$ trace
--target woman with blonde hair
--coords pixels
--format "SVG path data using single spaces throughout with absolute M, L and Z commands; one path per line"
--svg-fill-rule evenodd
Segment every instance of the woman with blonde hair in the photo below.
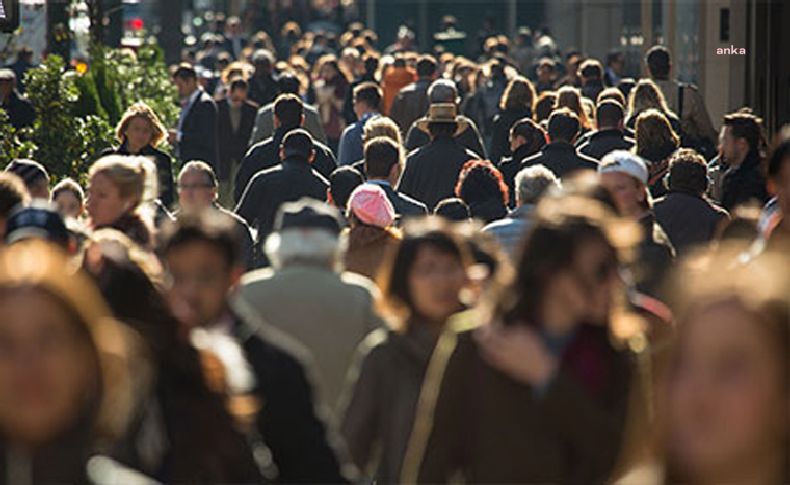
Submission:
M 649 109 L 655 109 L 662 113 L 668 120 L 673 130 L 678 136 L 682 135 L 680 120 L 671 110 L 668 106 L 665 98 L 659 87 L 651 79 L 641 79 L 631 91 L 629 94 L 628 105 L 628 113 L 626 119 L 626 127 L 630 130 L 635 130 L 636 121 L 641 113 Z
M 536 98 L 536 93 L 531 81 L 524 77 L 518 76 L 509 82 L 500 100 L 500 111 L 493 119 L 491 145 L 489 149 L 491 162 L 498 165 L 503 157 L 507 157 L 512 154 L 509 141 L 510 130 L 517 121 L 524 118 L 531 118 Z
M 363 132 L 363 148 L 369 141 L 379 137 L 384 137 L 392 141 L 398 146 L 400 153 L 400 160 L 401 166 L 406 155 L 402 140 L 402 136 L 399 127 L 391 118 L 384 116 L 377 116 L 370 119 L 365 125 Z M 367 179 L 365 167 L 365 162 L 364 158 L 351 165 L 356 169 Z
M 90 219 L 90 225 L 94 230 L 107 227 L 117 229 L 138 244 L 147 249 L 153 249 L 153 234 L 152 223 L 153 219 L 151 203 L 156 192 L 156 173 L 152 162 L 144 157 L 131 157 L 116 155 L 101 157 L 89 168 L 89 185 L 86 209 Z
M 568 108 L 578 116 L 580 122 L 582 134 L 588 132 L 594 128 L 592 120 L 588 116 L 583 104 L 580 89 L 570 86 L 564 86 L 557 91 L 557 97 L 552 110 L 564 107 Z
M 667 117 L 659 111 L 654 109 L 648 109 L 639 115 L 636 122 L 635 144 L 633 151 L 648 163 L 649 175 L 649 186 L 652 197 L 660 197 L 666 194 L 667 190 L 663 180 L 668 171 L 670 158 L 680 145 L 680 138 L 673 130 Z
M 173 163 L 172 158 L 166 153 L 158 148 L 165 140 L 167 136 L 167 130 L 152 108 L 143 102 L 138 102 L 131 105 L 123 115 L 115 130 L 116 138 L 120 144 L 118 147 L 103 151 L 100 156 L 115 155 L 130 155 L 148 157 L 154 162 L 158 176 L 159 191 L 158 196 L 165 208 L 170 208 L 175 200 L 175 192 L 172 167 Z

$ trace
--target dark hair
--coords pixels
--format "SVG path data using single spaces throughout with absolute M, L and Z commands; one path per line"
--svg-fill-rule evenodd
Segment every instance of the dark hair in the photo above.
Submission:
M 606 58 L 606 65 L 609 66 L 619 58 L 624 56 L 624 55 L 623 51 L 614 49 L 608 52 Z
M 178 174 L 177 181 L 186 173 L 190 171 L 195 171 L 204 175 L 206 179 L 206 183 L 213 188 L 217 188 L 219 185 L 217 177 L 212 167 L 206 162 L 199 160 L 193 160 L 186 163 Z
M 596 118 L 598 126 L 610 127 L 617 126 L 624 118 L 624 108 L 620 103 L 611 99 L 607 99 L 599 103 L 596 109 Z
M 343 166 L 338 168 L 331 173 L 329 178 L 330 186 L 330 191 L 333 200 L 338 207 L 345 209 L 352 192 L 360 185 L 364 183 L 364 178 L 362 174 L 352 166 Z
M 594 59 L 588 59 L 583 62 L 580 66 L 579 70 L 582 78 L 586 78 L 603 79 L 603 68 L 600 62 Z
M 26 186 L 30 191 L 40 184 L 49 184 L 50 178 L 46 168 L 40 163 L 34 160 L 26 159 L 13 159 L 6 167 L 5 171 L 12 173 L 20 177 Z
M 549 117 L 548 126 L 548 134 L 551 142 L 560 141 L 571 143 L 574 137 L 578 135 L 580 126 L 579 118 L 574 112 L 567 108 L 560 108 L 553 111 Z
M 430 133 L 431 137 L 449 136 L 452 137 L 455 133 L 457 129 L 457 123 L 453 122 L 428 122 L 428 130 Z
M 708 186 L 707 169 L 707 165 L 704 158 L 693 149 L 681 148 L 675 153 L 670 160 L 669 165 L 669 171 L 667 185 L 670 190 L 684 191 L 698 195 L 704 193 Z
M 298 94 L 300 89 L 300 82 L 297 76 L 290 72 L 287 72 L 280 75 L 277 81 L 278 87 L 281 93 L 286 94 Z
M 510 138 L 512 141 L 515 137 L 520 136 L 526 140 L 526 146 L 530 147 L 525 151 L 528 156 L 536 153 L 542 149 L 547 143 L 547 135 L 544 129 L 536 122 L 529 118 L 523 118 L 515 123 L 512 127 L 510 133 Z
M 452 221 L 468 221 L 471 217 L 471 212 L 469 207 L 462 199 L 453 197 L 441 200 L 434 209 L 433 214 Z
M 363 56 L 363 63 L 366 75 L 373 76 L 378 69 L 380 61 L 378 56 L 372 53 L 368 53 Z
M 771 155 L 768 166 L 768 175 L 771 179 L 778 177 L 782 169 L 782 166 L 790 161 L 790 137 L 784 137 L 774 148 Z
M 504 204 L 507 205 L 509 198 L 509 190 L 507 185 L 504 181 L 502 174 L 494 166 L 489 160 L 469 160 L 464 165 L 458 179 L 455 189 L 455 195 L 469 205 L 495 198 L 501 198 Z
M 762 141 L 762 130 L 761 128 L 762 120 L 749 112 L 741 111 L 724 115 L 723 125 L 730 128 L 734 138 L 745 138 L 749 145 L 751 151 L 755 151 L 759 149 Z
M 436 73 L 437 65 L 436 59 L 432 56 L 428 55 L 422 55 L 417 59 L 415 67 L 418 77 L 423 78 L 432 77 Z
M 362 102 L 371 109 L 379 110 L 382 97 L 382 89 L 374 82 L 368 81 L 360 84 L 353 89 L 353 100 L 356 102 Z
M 540 122 L 548 119 L 552 112 L 558 94 L 554 91 L 543 91 L 538 97 L 538 99 L 535 104 L 534 117 L 535 121 Z
M 239 89 L 247 91 L 249 86 L 248 83 L 244 78 L 240 77 L 234 77 L 230 82 L 229 89 L 229 93 Z
M 303 104 L 300 98 L 294 94 L 280 94 L 275 100 L 274 109 L 274 113 L 283 129 L 289 130 L 300 126 L 303 113 Z
M 229 268 L 242 265 L 242 257 L 241 242 L 234 221 L 227 216 L 212 208 L 197 212 L 180 214 L 178 219 L 173 223 L 166 224 L 161 233 L 160 254 L 163 258 L 173 251 L 188 245 L 196 243 L 203 243 L 214 247 L 222 256 Z
M 181 63 L 174 69 L 172 77 L 184 80 L 197 80 L 197 74 L 194 66 L 188 63 Z
M 510 81 L 501 96 L 499 106 L 500 110 L 522 110 L 526 108 L 532 114 L 536 96 L 534 87 L 531 82 L 527 78 L 518 76 Z
M 0 218 L 6 218 L 16 206 L 25 202 L 29 197 L 26 187 L 20 178 L 16 175 L 12 173 L 4 173 L 0 172 Z
M 379 136 L 367 142 L 364 147 L 364 157 L 365 171 L 369 178 L 385 178 L 389 176 L 392 166 L 400 163 L 401 152 L 397 144 L 389 138 L 383 136 Z
M 660 45 L 656 45 L 649 49 L 645 58 L 648 69 L 652 77 L 661 80 L 668 78 L 670 69 L 670 54 L 667 48 Z

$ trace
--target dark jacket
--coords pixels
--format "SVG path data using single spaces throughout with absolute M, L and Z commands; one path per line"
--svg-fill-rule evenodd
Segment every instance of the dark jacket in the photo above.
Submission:
M 245 189 L 256 173 L 278 165 L 281 161 L 280 156 L 280 150 L 283 138 L 289 130 L 278 128 L 272 137 L 250 147 L 243 159 L 234 183 L 234 200 L 238 203 Z M 315 152 L 315 158 L 312 164 L 312 168 L 328 179 L 331 174 L 337 167 L 336 161 L 333 153 L 326 145 L 314 140 L 313 145 Z
M 630 355 L 612 347 L 606 326 L 580 325 L 561 352 L 559 372 L 546 388 L 538 390 L 517 381 L 487 364 L 474 337 L 474 316 L 462 313 L 452 321 L 438 342 L 423 388 L 438 393 L 421 400 L 402 476 L 403 482 L 444 483 L 459 475 L 466 483 L 538 483 L 579 484 L 602 483 L 609 477 L 619 452 L 624 430 L 631 378 Z
M 535 154 L 533 153 L 528 153 L 529 147 L 525 144 L 516 149 L 511 156 L 503 158 L 499 163 L 498 168 L 502 174 L 505 182 L 509 189 L 509 204 L 511 207 L 515 207 L 515 177 L 522 167 L 521 166 L 523 160 Z
M 677 191 L 669 191 L 667 195 L 655 201 L 653 208 L 657 222 L 665 231 L 679 256 L 696 245 L 706 244 L 713 239 L 720 224 L 729 217 L 726 211 L 714 204 L 706 198 L 689 192 Z
M 760 158 L 756 151 L 751 151 L 738 167 L 728 169 L 724 174 L 722 180 L 721 195 L 721 202 L 724 209 L 731 211 L 738 205 L 751 201 L 755 201 L 762 205 L 768 200 L 768 196 L 766 186 L 766 180 L 761 171 L 760 162 Z
M 249 80 L 249 91 L 248 98 L 259 106 L 264 106 L 274 101 L 280 91 L 278 83 L 271 75 L 263 77 L 252 76 Z
M 429 214 L 426 204 L 412 198 L 396 190 L 389 184 L 376 184 L 384 190 L 397 216 L 401 218 L 413 216 L 420 216 Z
M 675 256 L 675 251 L 665 231 L 656 221 L 653 213 L 648 211 L 638 222 L 643 231 L 643 238 L 637 248 L 637 259 L 633 268 L 637 288 L 641 292 L 653 297 L 661 297 L 661 287 L 667 274 L 672 268 Z
M 401 132 L 405 134 L 416 120 L 426 115 L 430 104 L 427 93 L 428 89 L 432 82 L 430 79 L 418 79 L 417 81 L 401 89 L 395 98 L 390 109 L 389 116 L 400 127 Z
M 153 231 L 149 224 L 143 220 L 141 216 L 136 213 L 127 213 L 118 218 L 117 220 L 107 226 L 97 227 L 94 229 L 108 228 L 117 230 L 125 235 L 131 240 L 145 249 L 153 249 L 154 240 L 153 239 Z
M 35 119 L 35 111 L 31 102 L 26 98 L 22 96 L 16 91 L 12 90 L 6 101 L 0 104 L 0 108 L 4 109 L 8 115 L 11 124 L 16 130 L 26 127 L 32 126 Z
M 231 167 L 234 162 L 240 163 L 245 155 L 247 144 L 254 126 L 257 113 L 257 106 L 251 102 L 247 101 L 241 106 L 241 117 L 237 132 L 233 130 L 230 114 L 230 105 L 226 99 L 217 103 L 218 111 L 219 164 L 217 176 L 221 180 L 228 180 L 231 174 Z
M 486 159 L 486 152 L 480 134 L 476 125 L 471 119 L 461 116 L 468 124 L 468 128 L 455 137 L 456 141 L 462 146 L 470 150 L 476 154 L 476 159 Z M 407 153 L 426 145 L 431 141 L 430 135 L 416 127 L 417 126 L 413 123 L 406 136 L 405 145 Z
M 186 115 L 181 126 L 181 139 L 178 145 L 178 158 L 184 163 L 193 160 L 201 160 L 211 165 L 217 173 L 218 171 L 219 150 L 218 145 L 218 122 L 217 107 L 210 95 L 202 91 Z
M 525 168 L 533 165 L 542 164 L 552 171 L 556 176 L 561 178 L 569 174 L 578 170 L 596 170 L 598 164 L 597 160 L 586 155 L 581 154 L 571 145 L 567 143 L 558 141 L 548 144 L 538 153 L 522 161 L 521 168 Z
M 278 330 L 264 323 L 250 307 L 238 301 L 233 305 L 236 315 L 233 333 L 240 343 L 245 357 L 251 367 L 256 380 L 255 393 L 262 405 L 256 417 L 255 426 L 264 443 L 271 453 L 271 459 L 276 467 L 278 483 L 348 483 L 341 471 L 341 461 L 330 443 L 325 423 L 319 418 L 318 403 L 314 394 L 311 372 L 304 362 L 307 358 L 306 350 Z
M 277 212 L 282 203 L 295 201 L 303 197 L 308 197 L 321 201 L 325 201 L 329 184 L 325 178 L 317 172 L 305 161 L 294 159 L 285 159 L 281 164 L 257 173 L 250 182 L 235 210 L 247 223 L 258 230 L 257 242 L 263 242 L 272 230 Z
M 621 130 L 613 129 L 605 129 L 592 132 L 585 142 L 578 146 L 578 152 L 582 154 L 600 161 L 603 156 L 614 150 L 629 150 L 634 146 L 635 141 L 627 136 Z
M 432 210 L 438 202 L 445 198 L 454 197 L 454 189 L 461 170 L 466 161 L 477 158 L 477 154 L 463 147 L 453 137 L 437 137 L 427 145 L 413 151 L 408 155 L 403 173 L 399 185 L 398 190 L 424 203 Z
M 172 207 L 176 197 L 174 184 L 173 169 L 173 160 L 168 154 L 149 145 L 143 148 L 139 153 L 133 154 L 128 149 L 127 143 L 123 142 L 118 148 L 105 149 L 99 156 L 116 155 L 131 155 L 148 157 L 154 162 L 157 170 L 159 197 L 163 205 L 167 208 Z
M 482 201 L 467 202 L 472 218 L 478 219 L 482 221 L 486 224 L 505 217 L 508 213 L 507 207 L 500 196 L 496 196 Z
M 492 134 L 490 148 L 489 152 L 490 156 L 490 161 L 496 165 L 504 158 L 512 154 L 510 147 L 510 131 L 512 127 L 519 119 L 531 117 L 531 111 L 527 108 L 523 108 L 514 110 L 508 109 L 501 112 L 494 117 L 492 128 Z

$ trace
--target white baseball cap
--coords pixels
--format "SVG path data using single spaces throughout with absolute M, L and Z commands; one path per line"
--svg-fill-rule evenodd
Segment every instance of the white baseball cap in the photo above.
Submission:
M 647 167 L 642 158 L 626 150 L 615 150 L 604 156 L 598 166 L 598 174 L 611 173 L 623 173 L 632 176 L 647 186 L 649 175 Z

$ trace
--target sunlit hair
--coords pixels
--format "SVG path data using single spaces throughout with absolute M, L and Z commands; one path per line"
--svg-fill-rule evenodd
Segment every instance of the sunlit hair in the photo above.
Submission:
M 536 122 L 540 122 L 548 119 L 552 111 L 557 99 L 557 93 L 554 91 L 544 91 L 539 95 L 535 105 L 534 113 L 533 117 Z
M 150 368 L 141 351 L 141 343 L 132 332 L 112 319 L 112 314 L 92 281 L 74 265 L 60 249 L 49 243 L 38 240 L 30 240 L 11 246 L 0 253 L 0 295 L 9 296 L 22 291 L 33 291 L 51 298 L 59 304 L 64 314 L 70 317 L 71 323 L 90 351 L 95 373 L 91 389 L 86 389 L 87 406 L 94 406 L 92 425 L 96 437 L 111 440 L 116 439 L 124 433 L 141 398 L 146 395 L 146 389 L 150 382 Z
M 52 189 L 51 196 L 51 200 L 55 201 L 60 194 L 68 192 L 73 194 L 77 201 L 82 205 L 84 202 L 85 196 L 84 191 L 80 185 L 73 179 L 68 177 L 63 179 Z
M 459 175 L 455 189 L 455 195 L 463 200 L 469 205 L 478 202 L 482 202 L 491 199 L 501 198 L 504 204 L 507 205 L 509 200 L 509 189 L 503 178 L 501 173 L 489 160 L 469 160 L 464 165 Z
M 652 108 L 657 110 L 667 115 L 671 112 L 667 105 L 664 95 L 658 86 L 651 79 L 641 79 L 631 91 L 629 96 L 628 117 L 638 116 L 642 112 Z
M 123 143 L 126 138 L 126 132 L 132 120 L 136 118 L 141 118 L 148 122 L 150 126 L 152 134 L 149 145 L 153 147 L 157 147 L 163 142 L 167 135 L 167 131 L 164 125 L 150 106 L 143 102 L 138 102 L 131 105 L 122 116 L 116 128 L 116 137 L 119 142 Z
M 89 171 L 90 178 L 100 174 L 107 177 L 118 190 L 122 198 L 130 200 L 132 204 L 130 211 L 138 207 L 142 203 L 154 200 L 158 194 L 156 166 L 148 157 L 114 155 L 110 155 L 101 158 L 92 165 Z
M 500 110 L 514 110 L 526 108 L 531 112 L 533 111 L 536 96 L 534 88 L 530 80 L 524 77 L 520 76 L 511 80 L 508 84 L 500 99 Z
M 555 110 L 559 108 L 568 108 L 578 116 L 582 128 L 586 130 L 592 129 L 592 124 L 583 106 L 581 93 L 578 89 L 571 86 L 564 86 L 558 90 L 556 99 L 553 108 Z
M 241 61 L 236 61 L 229 64 L 221 73 L 221 80 L 223 84 L 229 84 L 230 80 L 236 77 L 240 77 L 248 81 L 252 76 L 255 69 L 253 65 L 247 62 Z
M 639 114 L 635 126 L 635 138 L 636 142 L 635 146 L 636 154 L 644 158 L 650 159 L 649 155 L 649 151 L 655 150 L 660 147 L 669 147 L 671 152 L 680 146 L 680 140 L 677 134 L 673 130 L 669 121 L 663 113 L 655 109 L 649 109 Z
M 347 237 L 336 235 L 327 230 L 319 228 L 292 228 L 270 234 L 265 243 L 265 252 L 275 270 L 280 270 L 293 265 L 302 265 L 323 267 L 338 271 L 342 270 L 342 265 L 347 247 Z
M 391 118 L 384 116 L 376 116 L 366 122 L 363 131 L 363 146 L 372 140 L 378 137 L 385 137 L 390 139 L 397 145 L 400 152 L 400 162 L 402 166 L 405 156 L 405 151 L 400 130 L 398 126 Z

